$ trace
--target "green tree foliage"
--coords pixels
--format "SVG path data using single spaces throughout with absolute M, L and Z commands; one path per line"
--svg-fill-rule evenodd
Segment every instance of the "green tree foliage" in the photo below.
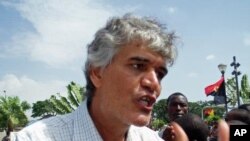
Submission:
M 210 126 L 211 125 L 215 122 L 216 122 L 220 119 L 224 117 L 223 116 L 225 112 L 225 107 L 223 106 L 212 105 L 210 106 L 206 106 L 202 108 L 202 116 L 200 116 L 204 118 L 202 119 L 207 122 Z
M 32 113 L 34 113 L 30 116 L 35 117 L 45 117 L 51 115 L 55 115 L 56 113 L 54 111 L 52 106 L 53 106 L 49 100 L 45 100 L 43 101 L 37 101 L 37 102 L 33 104 L 32 109 Z
M 0 128 L 4 129 L 8 128 L 13 130 L 13 128 L 26 125 L 28 121 L 28 119 L 26 115 L 25 116 L 25 111 L 26 111 L 32 107 L 25 101 L 21 101 L 18 96 L 12 97 L 4 97 L 0 96 Z
M 235 79 L 234 77 L 232 78 L 227 79 L 226 86 L 225 84 L 226 88 L 226 91 L 229 102 L 228 104 L 235 106 L 237 102 L 236 87 Z
M 154 119 L 156 120 L 152 121 L 151 125 L 152 123 L 151 127 L 152 126 L 151 128 L 154 130 L 158 130 L 162 128 L 165 124 L 165 122 L 164 121 L 159 119 Z
M 32 117 L 45 117 L 49 115 L 55 115 L 59 114 L 60 115 L 72 112 L 73 111 L 79 106 L 82 100 L 84 100 L 85 96 L 85 89 L 78 84 L 71 82 L 67 87 L 67 97 L 61 96 L 58 92 L 56 95 L 52 95 L 49 99 L 47 99 L 44 101 L 39 101 L 33 104 L 32 111 Z
M 168 119 L 167 121 L 166 110 L 166 105 L 167 107 L 166 103 L 166 99 L 162 99 L 158 101 L 154 106 L 152 115 L 153 119 L 156 119 L 161 120 L 165 123 L 167 123 Z
M 250 86 L 248 81 L 248 77 L 246 74 L 242 76 L 241 84 L 241 88 L 240 93 L 244 101 L 245 103 L 245 101 L 249 101 L 250 97 Z
M 228 99 L 230 99 L 230 100 L 229 104 L 235 106 L 236 106 L 237 102 L 237 98 L 236 83 L 235 77 L 231 77 L 233 78 L 229 78 L 226 83 L 226 87 Z M 248 77 L 245 73 L 243 76 L 242 74 L 242 78 L 239 85 L 239 92 L 244 102 L 249 102 L 250 100 L 250 87 L 248 79 Z
M 188 102 L 189 108 L 189 112 L 200 116 L 201 117 L 202 117 L 202 113 L 201 112 L 203 107 L 207 106 L 208 104 L 209 106 L 208 102 L 205 102 L 199 101 L 197 102 Z
M 85 99 L 85 90 L 86 92 L 85 88 L 80 86 L 80 85 L 73 82 L 72 82 L 67 86 L 68 92 L 68 99 L 74 109 L 79 106 L 80 102 Z

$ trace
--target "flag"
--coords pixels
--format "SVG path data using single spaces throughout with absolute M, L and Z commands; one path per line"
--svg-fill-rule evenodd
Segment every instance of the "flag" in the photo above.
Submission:
M 203 111 L 205 116 L 214 116 L 214 109 L 210 107 L 206 108 L 205 107 L 204 111 Z
M 224 80 L 214 96 L 214 103 L 217 105 L 221 104 L 225 104 L 226 102 L 226 98 L 225 87 L 225 83 Z
M 215 96 L 215 95 L 220 87 L 221 87 L 221 85 L 224 81 L 224 80 L 223 76 L 220 80 L 215 83 L 210 85 L 206 87 L 205 88 L 205 92 L 206 96 L 213 95 L 211 96 Z
M 206 87 L 205 90 L 206 95 L 209 96 L 209 95 L 214 96 L 214 102 L 216 105 L 221 104 L 225 104 L 226 102 L 226 96 L 225 85 L 224 78 L 223 76 L 220 80 L 213 84 Z

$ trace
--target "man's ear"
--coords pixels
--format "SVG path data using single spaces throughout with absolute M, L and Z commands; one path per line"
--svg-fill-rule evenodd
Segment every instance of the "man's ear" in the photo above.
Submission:
M 95 87 L 100 87 L 102 78 L 102 69 L 99 67 L 92 67 L 90 71 L 90 78 Z

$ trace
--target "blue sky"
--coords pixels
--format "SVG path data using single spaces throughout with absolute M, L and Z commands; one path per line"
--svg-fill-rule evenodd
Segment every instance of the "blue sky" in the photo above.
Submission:
M 228 66 L 225 75 L 226 78 L 231 78 L 233 69 L 230 65 L 234 55 L 241 65 L 238 69 L 244 74 L 250 75 L 250 63 L 249 59 L 250 47 L 250 1 L 244 0 L 239 1 L 233 0 L 213 0 L 205 1 L 195 0 L 191 1 L 185 0 L 159 0 L 155 1 L 149 0 L 118 0 L 114 1 L 108 0 L 76 0 L 72 1 L 64 0 L 0 0 L 0 95 L 5 89 L 7 95 L 12 96 L 18 95 L 22 100 L 26 100 L 31 103 L 48 98 L 53 94 L 60 93 L 64 96 L 66 85 L 73 81 L 83 86 L 85 85 L 85 79 L 82 71 L 86 56 L 86 45 L 91 41 L 96 30 L 103 25 L 110 16 L 121 15 L 127 12 L 132 12 L 138 15 L 155 17 L 167 26 L 169 30 L 175 31 L 180 38 L 179 49 L 179 55 L 176 63 L 169 69 L 169 73 L 164 79 L 162 83 L 163 88 L 162 93 L 159 99 L 166 98 L 172 93 L 178 91 L 183 93 L 188 97 L 189 101 L 208 100 L 212 100 L 214 97 L 206 97 L 204 90 L 205 86 L 213 83 L 220 79 L 221 74 L 217 68 L 218 64 L 223 63 Z

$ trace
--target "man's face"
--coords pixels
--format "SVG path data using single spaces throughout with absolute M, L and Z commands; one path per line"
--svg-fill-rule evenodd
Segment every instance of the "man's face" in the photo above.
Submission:
M 178 118 L 182 116 L 187 113 L 188 113 L 188 103 L 186 98 L 180 95 L 179 96 L 175 96 L 171 98 L 168 104 L 167 109 L 168 116 L 170 121 L 173 121 Z
M 167 74 L 166 63 L 164 59 L 158 54 L 146 48 L 145 46 L 134 43 L 126 46 L 121 49 L 113 59 L 111 63 L 103 70 L 100 73 L 98 84 L 96 87 L 96 92 L 94 98 L 99 99 L 98 104 L 99 102 L 102 116 L 105 115 L 103 118 L 110 118 L 105 120 L 110 120 L 113 124 L 118 123 L 116 124 L 132 125 L 143 126 L 149 123 L 153 106 L 156 101 L 156 99 L 160 94 L 161 88 L 160 83 L 163 77 Z

